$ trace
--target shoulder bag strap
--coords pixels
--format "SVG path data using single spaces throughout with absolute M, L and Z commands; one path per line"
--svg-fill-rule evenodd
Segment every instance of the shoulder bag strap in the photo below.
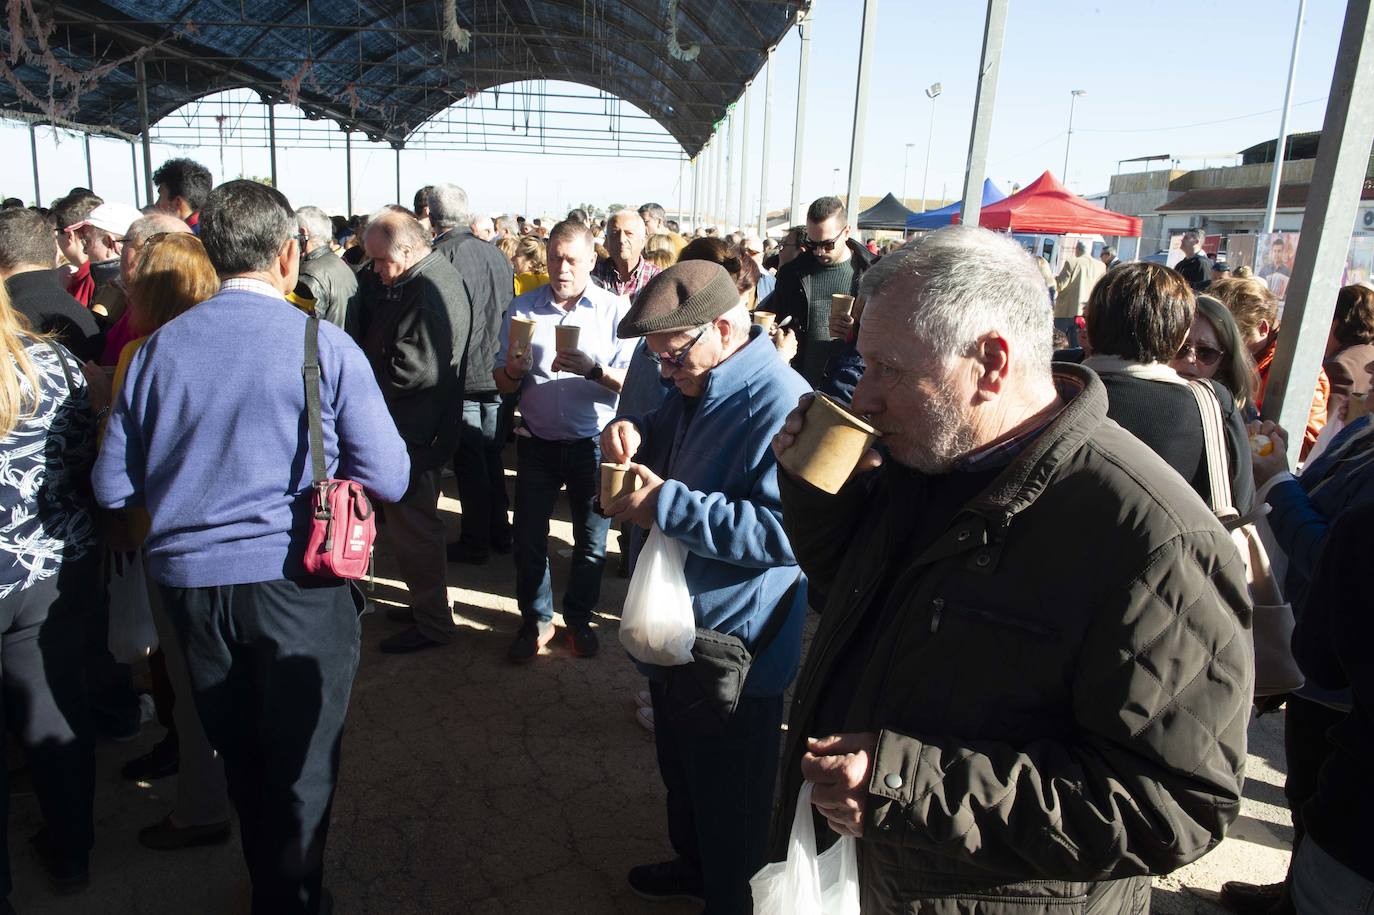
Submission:
M 1200 412 L 1208 472 L 1211 509 L 1216 514 L 1234 514 L 1224 430 L 1220 407 L 1214 392 L 1209 384 L 1192 380 L 1189 385 L 1195 397 Z
M 319 319 L 312 315 L 307 317 L 305 340 L 305 359 L 303 367 L 304 385 L 309 432 L 309 447 L 312 465 L 312 480 L 317 484 L 326 480 L 326 465 L 322 431 L 320 381 L 321 372 L 318 355 L 318 341 Z
M 66 380 L 69 393 L 75 393 L 77 389 L 77 385 L 66 360 L 63 355 L 62 350 L 57 346 L 53 340 L 49 339 L 44 341 L 54 354 Z

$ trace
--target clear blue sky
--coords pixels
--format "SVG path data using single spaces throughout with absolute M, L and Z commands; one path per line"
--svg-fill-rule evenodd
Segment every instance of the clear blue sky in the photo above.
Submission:
M 987 174 L 1007 191 L 1013 182 L 1028 183 L 1046 169 L 1062 172 L 1071 89 L 1087 90 L 1076 106 L 1069 186 L 1082 194 L 1104 190 L 1120 159 L 1168 152 L 1193 168 L 1277 135 L 1297 0 L 1193 0 L 1185 5 L 1063 3 L 1017 0 L 1008 23 Z M 908 196 L 919 196 L 931 106 L 921 90 L 940 81 L 928 196 L 956 196 L 963 179 L 985 10 L 981 2 L 927 3 L 914 0 L 879 0 L 861 187 L 864 194 L 900 193 L 909 142 Z M 524 210 L 528 183 L 528 211 L 561 215 L 570 202 L 633 203 L 654 199 L 672 208 L 678 200 L 678 167 L 673 161 L 408 151 L 402 157 L 402 188 L 406 198 L 420 185 L 448 179 L 466 186 L 477 210 Z M 802 200 L 845 189 L 863 0 L 815 0 L 802 179 Z M 1338 0 L 1311 0 L 1304 28 L 1289 131 L 1316 130 L 1321 126 L 1344 9 Z M 774 53 L 774 102 L 767 204 L 780 209 L 789 200 L 799 42 L 794 29 Z M 279 154 L 279 184 L 295 204 L 315 203 L 342 212 L 344 196 L 343 152 L 283 149 Z M 366 212 L 395 198 L 395 159 L 391 149 L 354 138 L 355 211 Z M 44 202 L 87 180 L 80 140 L 45 128 L 39 134 L 40 170 Z M 33 199 L 27 130 L 0 120 L 0 193 Z M 208 147 L 192 150 L 154 146 L 153 165 L 173 155 L 190 155 L 209 166 L 217 178 L 269 173 L 266 150 L 226 151 Z M 103 197 L 133 202 L 129 145 L 96 139 L 94 184 Z M 757 213 L 764 91 L 761 73 L 752 95 L 747 212 Z M 690 207 L 690 169 L 684 199 Z

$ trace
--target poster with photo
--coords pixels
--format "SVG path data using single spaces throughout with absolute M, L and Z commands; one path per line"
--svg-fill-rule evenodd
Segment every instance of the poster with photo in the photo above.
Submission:
M 1369 284 L 1374 273 L 1374 235 L 1359 235 L 1351 237 L 1346 264 L 1342 279 L 1342 285 Z
M 1268 284 L 1274 295 L 1282 301 L 1285 297 L 1299 241 L 1300 232 L 1263 234 L 1258 236 L 1255 274 Z

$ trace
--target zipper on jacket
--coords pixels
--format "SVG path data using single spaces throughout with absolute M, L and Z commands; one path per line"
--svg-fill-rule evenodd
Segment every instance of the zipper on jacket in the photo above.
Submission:
M 930 627 L 930 631 L 933 635 L 938 631 L 942 618 L 945 602 L 943 598 L 935 598 L 932 602 L 933 612 Z

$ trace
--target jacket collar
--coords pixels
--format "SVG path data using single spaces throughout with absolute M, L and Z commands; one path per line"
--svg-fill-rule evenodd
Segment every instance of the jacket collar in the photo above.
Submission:
M 1038 498 L 1061 465 L 1075 454 L 1081 447 L 1106 421 L 1108 401 L 1106 389 L 1094 372 L 1081 366 L 1063 363 L 1053 363 L 1054 380 L 1061 389 L 1078 388 L 1078 393 L 1070 398 L 1062 411 L 983 492 L 968 504 L 968 509 L 985 518 L 995 532 L 1005 529 L 1016 514 L 1028 507 Z
M 701 407 L 704 411 L 710 405 L 731 395 L 748 384 L 754 377 L 761 374 L 780 360 L 776 348 L 758 325 L 751 326 L 749 341 L 727 359 L 709 372 L 701 398 Z
M 433 264 L 440 260 L 448 261 L 442 254 L 432 251 L 406 271 L 391 284 L 391 289 L 398 289 L 427 272 Z

